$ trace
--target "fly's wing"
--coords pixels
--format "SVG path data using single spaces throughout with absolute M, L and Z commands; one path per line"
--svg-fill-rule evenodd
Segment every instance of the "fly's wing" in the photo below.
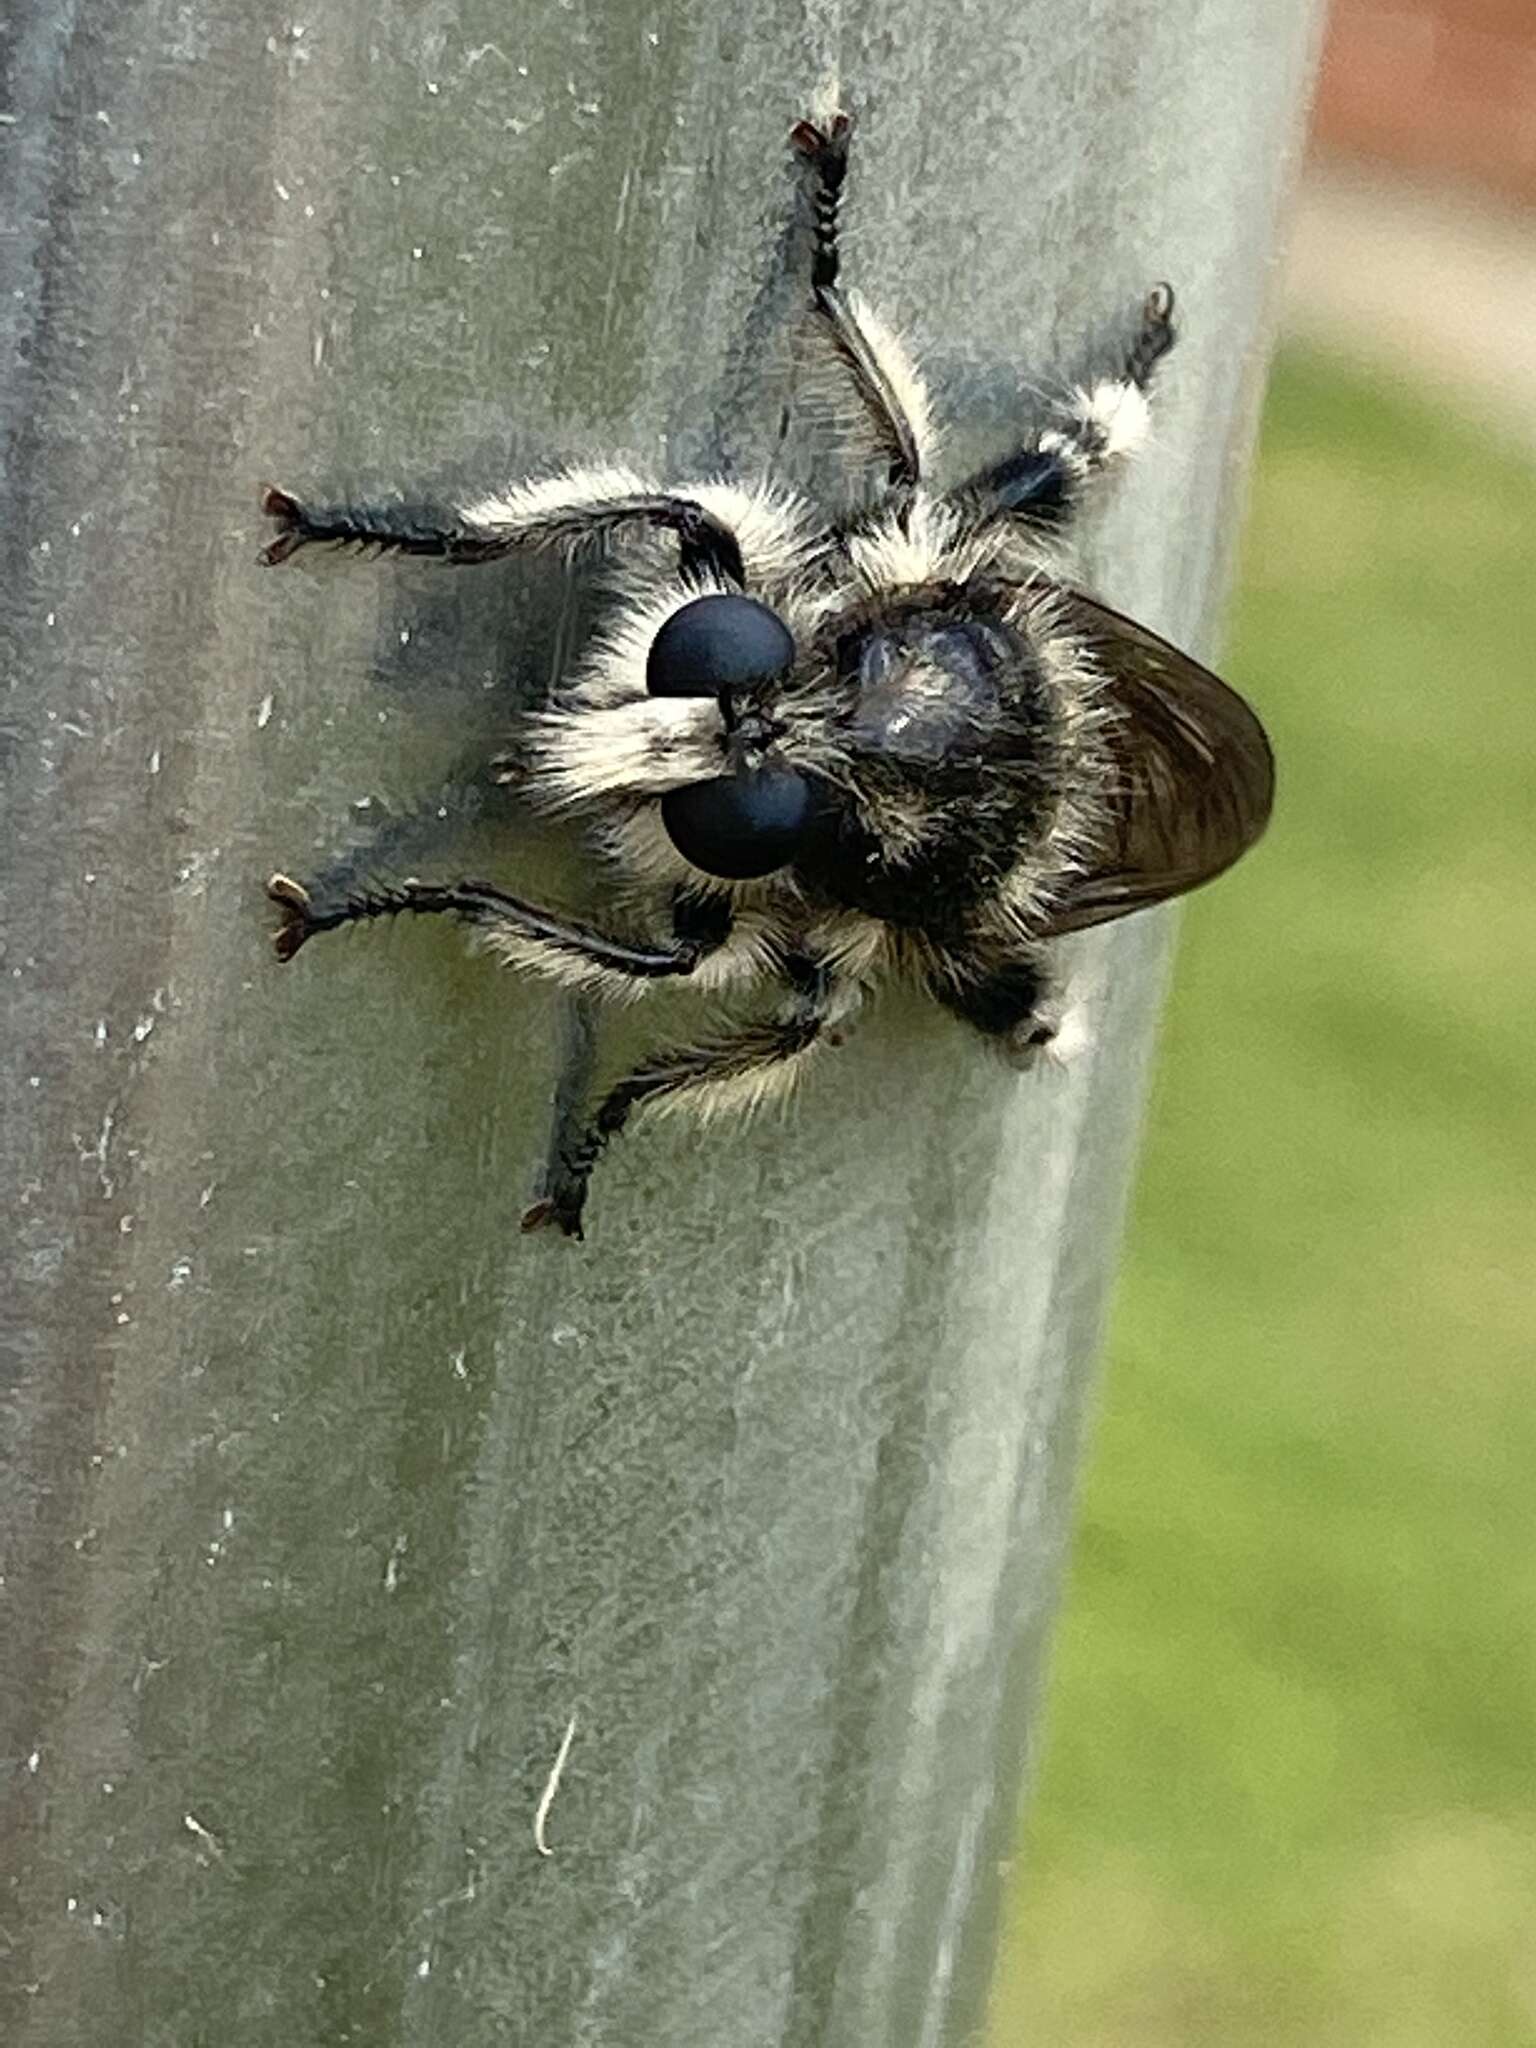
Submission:
M 1107 733 L 1114 771 L 1105 841 L 1089 869 L 1072 881 L 1046 929 L 1061 933 L 1107 922 L 1188 891 L 1220 874 L 1258 840 L 1268 820 L 1273 796 L 1273 758 L 1264 729 L 1246 702 L 1205 668 L 1144 627 L 1077 591 L 1061 592 L 1065 620 L 1091 649 L 1104 676 L 1114 719 Z

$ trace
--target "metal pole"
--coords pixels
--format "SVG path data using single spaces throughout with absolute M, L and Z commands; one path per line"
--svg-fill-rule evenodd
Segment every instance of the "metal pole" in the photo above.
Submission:
M 1091 1042 L 1070 1072 L 1015 1080 L 941 1019 L 893 1002 L 817 1076 L 791 1119 L 741 1135 L 660 1128 L 625 1141 L 600 1184 L 586 1248 L 517 1237 L 559 1055 L 554 1006 L 430 929 L 375 933 L 280 974 L 267 956 L 263 872 L 326 846 L 351 801 L 420 792 L 495 733 L 505 690 L 541 687 L 560 651 L 562 601 L 533 577 L 347 565 L 322 578 L 264 576 L 253 564 L 257 480 L 413 479 L 446 458 L 505 466 L 535 442 L 685 469 L 762 428 L 732 345 L 772 301 L 787 126 L 831 72 L 863 117 L 847 227 L 857 281 L 913 336 L 953 417 L 957 466 L 1006 438 L 1017 372 L 1050 372 L 1166 275 L 1179 284 L 1187 337 L 1170 368 L 1158 448 L 1096 527 L 1090 570 L 1106 597 L 1207 650 L 1259 391 L 1271 255 L 1310 57 L 1314 11 L 1211 0 L 648 8 L 465 1 L 276 13 L 152 1 L 102 10 L 21 5 L 8 37 L 16 96 L 0 134 L 4 352 L 5 1155 L 2 1791 L 0 2024 L 14 2043 L 614 2043 L 626 2048 L 860 2048 L 968 2040 L 978 2022 L 1165 946 L 1157 918 L 1082 944 Z M 487 863 L 520 878 L 518 833 L 490 812 Z

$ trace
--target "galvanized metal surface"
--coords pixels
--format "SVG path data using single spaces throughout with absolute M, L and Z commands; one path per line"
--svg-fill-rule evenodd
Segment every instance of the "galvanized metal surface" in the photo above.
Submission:
M 318 859 L 355 800 L 418 795 L 494 739 L 509 691 L 542 688 L 568 637 L 570 606 L 547 577 L 345 564 L 320 577 L 256 569 L 255 486 L 517 465 L 534 446 L 623 451 L 677 472 L 760 443 L 784 273 L 785 130 L 834 70 L 864 123 L 848 212 L 851 267 L 922 349 L 956 421 L 955 465 L 1007 439 L 1015 371 L 1065 365 L 1164 274 L 1180 285 L 1187 336 L 1168 374 L 1159 448 L 1098 525 L 1091 561 L 1104 595 L 1208 649 L 1261 373 L 1270 256 L 1310 53 L 1311 13 L 1202 0 L 855 8 L 445 4 L 288 12 L 145 2 L 16 10 L 0 144 L 4 683 L 4 1458 L 0 1500 L 0 2020 L 17 2047 L 221 2041 L 841 2048 L 964 2041 L 977 2026 L 1152 1025 L 1165 932 L 1144 919 L 1081 949 L 1091 1038 L 1074 1067 L 1018 1081 L 943 1020 L 892 1003 L 815 1077 L 793 1117 L 742 1136 L 661 1128 L 626 1141 L 599 1182 L 586 1248 L 517 1236 L 559 1054 L 556 1009 L 429 927 L 368 934 L 275 969 L 259 887 L 269 865 Z M 480 864 L 522 875 L 518 820 L 488 809 Z

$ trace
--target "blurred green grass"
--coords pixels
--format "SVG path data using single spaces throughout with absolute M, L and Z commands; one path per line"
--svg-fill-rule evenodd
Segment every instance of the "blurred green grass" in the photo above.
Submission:
M 1045 1755 L 1022 1841 L 1021 1879 L 994 2005 L 993 2047 L 1492 2048 L 1536 2042 L 1536 1141 L 1530 1075 L 1536 1060 L 1536 717 L 1536 467 L 1425 402 L 1332 360 L 1288 354 L 1273 380 L 1227 670 L 1264 711 L 1282 770 L 1281 806 L 1265 847 L 1187 912 L 1052 1677 Z

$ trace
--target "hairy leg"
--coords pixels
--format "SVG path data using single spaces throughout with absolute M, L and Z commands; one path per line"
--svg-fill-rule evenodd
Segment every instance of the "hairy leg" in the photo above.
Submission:
M 661 945 L 645 945 L 614 938 L 576 920 L 518 899 L 484 881 L 468 880 L 436 885 L 411 879 L 395 886 L 358 890 L 336 902 L 316 901 L 308 889 L 284 874 L 272 875 L 267 894 L 283 914 L 273 941 L 280 959 L 287 961 L 315 934 L 360 921 L 402 914 L 448 914 L 477 926 L 492 950 L 509 965 L 578 990 L 622 999 L 637 994 L 648 981 L 689 976 L 723 939 L 711 933 L 675 938 Z
M 564 1161 L 578 1149 L 585 1134 L 597 1052 L 597 1016 L 591 998 L 578 994 L 566 997 L 559 1017 L 560 1063 L 555 1086 L 543 1167 L 537 1182 L 539 1200 L 559 1189 L 567 1176 Z M 729 897 L 681 889 L 674 893 L 671 922 L 673 938 L 680 948 L 696 950 L 700 970 L 718 965 L 738 928 Z
M 1172 288 L 1161 283 L 1147 296 L 1138 330 L 1116 374 L 1078 388 L 1031 441 L 969 478 L 952 496 L 974 520 L 1009 522 L 1049 532 L 1067 524 L 1086 485 L 1115 462 L 1134 453 L 1145 438 L 1149 422 L 1147 392 L 1157 363 L 1175 343 Z
M 910 493 L 920 482 L 931 439 L 927 393 L 920 377 L 898 341 L 857 297 L 844 292 L 839 282 L 841 262 L 838 234 L 838 216 L 853 126 L 847 113 L 837 112 L 823 122 L 803 120 L 791 131 L 791 144 L 808 169 L 815 230 L 812 282 L 814 307 L 833 352 L 849 376 L 893 490 Z
M 792 1088 L 810 1057 L 829 1037 L 830 1028 L 858 998 L 857 985 L 838 978 L 824 965 L 796 955 L 785 963 L 785 974 L 796 994 L 785 1015 L 688 1045 L 668 1046 L 648 1056 L 607 1092 L 580 1138 L 559 1160 L 557 1173 L 522 1218 L 525 1231 L 555 1223 L 567 1236 L 583 1237 L 582 1221 L 591 1175 L 610 1141 L 621 1133 L 637 1110 L 670 1098 L 706 1116 L 725 1111 L 752 1109 Z
M 692 498 L 665 490 L 628 471 L 607 467 L 571 470 L 552 477 L 514 484 L 503 492 L 463 503 L 437 505 L 393 499 L 380 503 L 311 504 L 276 486 L 264 486 L 260 505 L 279 530 L 259 558 L 270 567 L 286 562 L 303 546 L 318 544 L 361 547 L 433 557 L 457 564 L 482 563 L 525 549 L 573 547 L 602 541 L 626 527 L 647 526 L 676 534 L 684 573 L 706 571 L 732 582 L 743 581 L 742 549 L 730 525 Z
M 980 961 L 956 954 L 928 977 L 929 991 L 943 1006 L 996 1045 L 1016 1064 L 1028 1065 L 1052 1042 L 1058 1027 L 1051 1000 L 1052 986 L 1037 957 L 1025 953 Z

